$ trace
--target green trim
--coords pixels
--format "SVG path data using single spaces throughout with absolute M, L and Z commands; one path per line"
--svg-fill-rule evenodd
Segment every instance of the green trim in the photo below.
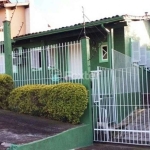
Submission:
M 103 44 L 99 44 L 99 61 L 100 63 L 107 62 L 108 62 L 109 55 L 108 44 L 106 43 L 101 43 Z M 103 59 L 103 58 L 102 55 L 103 57 L 102 46 L 103 46 L 107 46 L 107 59 Z
M 56 135 L 46 138 L 42 140 L 37 141 L 26 144 L 20 145 L 16 145 L 12 144 L 10 148 L 7 149 L 10 150 L 69 150 L 84 147 L 89 146 L 93 144 L 93 139 L 89 136 L 90 134 L 90 125 L 88 124 L 84 125 L 82 125 L 72 129 L 68 130 Z
M 84 28 L 83 27 L 83 24 L 78 24 L 80 25 L 76 25 L 62 28 L 58 29 L 57 29 L 46 31 L 39 33 L 32 34 L 28 35 L 21 36 L 19 37 L 15 37 L 14 40 L 17 41 L 25 39 L 33 38 L 37 37 L 44 36 L 48 35 L 61 33 L 75 30 L 80 29 Z M 106 23 L 110 23 L 112 22 L 124 20 L 124 17 L 122 16 L 117 17 L 104 19 L 98 21 L 94 21 L 92 22 L 86 23 L 86 27 L 88 27 L 100 25 Z

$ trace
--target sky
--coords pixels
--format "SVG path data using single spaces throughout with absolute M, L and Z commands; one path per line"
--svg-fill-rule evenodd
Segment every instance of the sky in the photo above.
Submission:
M 144 13 L 149 11 L 149 15 L 150 13 L 150 0 L 31 0 L 34 1 L 35 8 L 38 9 L 45 20 L 49 25 L 50 23 L 51 28 L 56 28 L 68 26 L 83 22 L 82 5 L 84 8 L 84 13 L 89 18 L 84 21 L 89 21 L 98 20 L 102 18 L 115 16 L 116 15 L 122 15 L 126 14 L 131 15 L 140 15 L 140 16 L 144 15 Z M 23 2 L 26 0 L 18 0 L 18 2 Z M 9 0 L 12 2 L 16 2 L 16 0 Z

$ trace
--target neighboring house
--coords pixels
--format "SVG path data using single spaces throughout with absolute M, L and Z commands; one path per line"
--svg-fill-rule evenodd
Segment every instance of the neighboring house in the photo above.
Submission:
M 24 2 L 20 3 L 16 2 L 17 3 L 11 3 L 10 0 L 0 0 L 0 41 L 2 41 L 4 40 L 3 31 L 3 21 L 6 19 L 11 21 L 11 35 L 12 39 L 13 37 L 22 35 L 34 32 L 48 30 L 48 24 L 44 19 L 42 15 L 38 12 L 37 11 L 34 6 L 34 0 L 27 0 Z M 39 22 L 40 19 L 40 24 Z M 38 22 L 38 27 L 37 25 Z M 39 17 L 36 17 L 37 16 Z

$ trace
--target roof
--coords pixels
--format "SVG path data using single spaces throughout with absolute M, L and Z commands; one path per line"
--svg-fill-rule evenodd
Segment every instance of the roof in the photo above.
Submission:
M 73 25 L 59 28 L 55 29 L 47 30 L 48 31 L 39 32 L 31 33 L 19 36 L 14 37 L 14 40 L 22 40 L 32 38 L 43 36 L 54 34 L 66 32 L 75 30 L 80 29 L 84 28 L 83 27 L 83 23 L 80 23 Z M 123 21 L 134 20 L 134 21 L 141 20 L 150 20 L 150 15 L 140 16 L 123 15 L 120 16 L 118 15 L 110 17 L 107 18 L 104 18 L 97 20 L 89 22 L 86 22 L 85 26 L 87 27 L 98 26 L 96 25 L 106 24 L 119 21 Z

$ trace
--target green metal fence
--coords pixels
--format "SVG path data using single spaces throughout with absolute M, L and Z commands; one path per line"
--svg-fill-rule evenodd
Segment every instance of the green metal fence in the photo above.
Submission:
M 20 48 L 22 47 L 16 48 L 14 49 L 13 54 L 13 76 L 15 84 L 16 87 L 21 86 L 28 84 L 56 84 L 62 82 L 69 82 L 82 83 L 82 58 L 81 41 L 73 41 L 75 42 L 62 43 L 44 46 L 26 49 Z

